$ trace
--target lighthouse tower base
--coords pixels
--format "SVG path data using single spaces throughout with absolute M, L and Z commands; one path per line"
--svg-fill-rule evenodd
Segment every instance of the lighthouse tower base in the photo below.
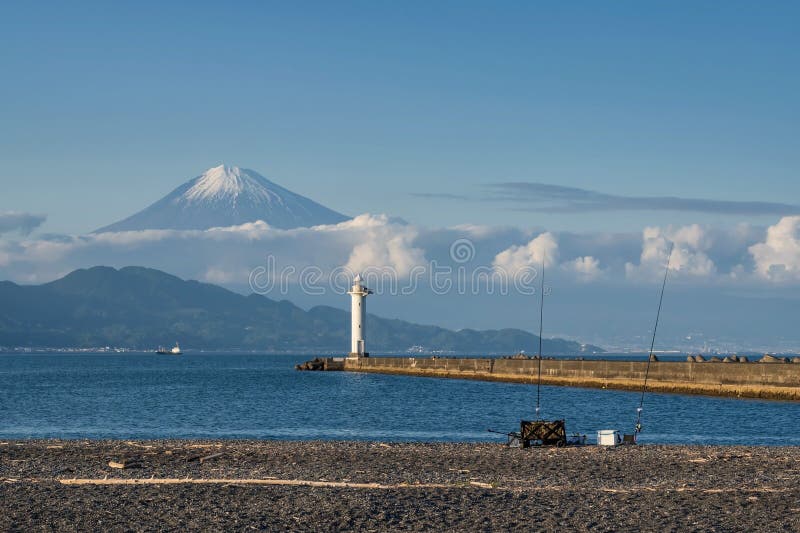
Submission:
M 354 352 L 350 352 L 347 357 L 350 358 L 360 358 L 369 357 L 369 353 L 368 352 L 360 353 Z

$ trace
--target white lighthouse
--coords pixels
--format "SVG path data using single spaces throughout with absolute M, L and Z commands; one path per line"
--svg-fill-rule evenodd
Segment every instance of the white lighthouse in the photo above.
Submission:
M 366 296 L 374 292 L 363 286 L 360 275 L 355 276 L 351 290 L 347 293 L 351 295 L 351 351 L 348 357 L 364 357 L 368 356 L 365 347 L 365 342 L 366 336 L 365 332 L 366 312 Z

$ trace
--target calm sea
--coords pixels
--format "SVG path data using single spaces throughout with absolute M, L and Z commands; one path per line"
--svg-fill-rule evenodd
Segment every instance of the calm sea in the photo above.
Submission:
M 334 372 L 297 372 L 292 367 L 309 356 L 234 354 L 189 354 L 169 356 L 142 353 L 108 354 L 64 354 L 0 354 L 0 438 L 102 438 L 127 439 L 199 438 L 310 439 L 356 439 L 406 441 L 500 441 L 505 437 L 488 433 L 486 429 L 516 430 L 520 417 L 532 418 L 537 389 L 530 385 Z M 656 394 L 646 395 L 641 442 L 662 443 L 800 445 L 800 404 L 795 403 Z M 631 430 L 639 400 L 639 393 L 572 388 L 542 387 L 542 402 L 544 418 L 566 418 L 568 433 L 579 432 L 593 436 L 598 429 Z

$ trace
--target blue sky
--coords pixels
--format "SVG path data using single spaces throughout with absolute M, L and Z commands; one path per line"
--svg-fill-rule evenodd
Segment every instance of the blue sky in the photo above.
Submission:
M 728 1 L 651 3 L 427 2 L 181 3 L 4 3 L 0 9 L 0 179 L 0 210 L 47 214 L 43 232 L 87 232 L 143 208 L 186 180 L 221 162 L 252 168 L 295 191 L 345 213 L 386 213 L 428 226 L 474 223 L 568 230 L 622 231 L 658 223 L 774 224 L 776 216 L 670 211 L 535 212 L 516 204 L 486 201 L 488 183 L 537 182 L 624 196 L 670 196 L 739 201 L 800 203 L 800 139 L 798 3 L 782 1 L 765 5 Z M 470 200 L 418 197 L 414 193 L 458 194 Z
M 452 243 L 468 238 L 478 254 L 468 267 L 516 270 L 547 260 L 555 297 L 547 307 L 550 332 L 613 345 L 639 345 L 648 339 L 655 292 L 673 243 L 671 291 L 665 306 L 664 333 L 674 347 L 700 332 L 717 346 L 800 347 L 794 328 L 800 295 L 800 45 L 800 3 L 704 2 L 254 2 L 214 3 L 4 2 L 0 7 L 0 278 L 23 283 L 43 283 L 80 267 L 142 265 L 248 292 L 248 275 L 272 253 L 283 266 L 364 269 L 375 266 L 407 273 L 414 266 L 453 262 Z M 289 189 L 356 218 L 342 226 L 282 231 L 256 226 L 227 231 L 83 235 L 143 209 L 185 181 L 220 163 L 253 169 Z M 531 296 L 439 295 L 422 289 L 407 297 L 375 297 L 370 309 L 379 314 L 456 328 L 533 327 Z M 321 303 L 343 306 L 340 295 L 305 294 L 296 287 L 285 296 L 307 307 Z

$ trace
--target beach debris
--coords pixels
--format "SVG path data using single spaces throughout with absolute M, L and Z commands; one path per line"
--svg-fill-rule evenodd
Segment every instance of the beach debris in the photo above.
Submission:
M 141 461 L 137 458 L 127 458 L 116 461 L 114 460 L 109 461 L 108 466 L 115 469 L 122 469 L 141 468 L 142 466 Z
M 199 461 L 200 465 L 206 461 L 214 459 L 224 455 L 225 453 L 224 451 L 222 452 L 213 453 L 209 455 L 205 455 L 195 454 L 186 458 L 187 462 Z
M 363 482 L 357 483 L 351 482 L 296 479 L 289 480 L 270 478 L 255 479 L 251 478 L 222 478 L 218 479 L 198 478 L 108 478 L 88 478 L 57 479 L 61 485 L 175 485 L 179 484 L 194 485 L 255 485 L 278 486 L 300 486 L 334 488 L 346 488 L 392 490 L 407 488 L 426 489 L 464 488 L 464 484 L 428 483 L 403 483 L 385 484 L 374 482 Z M 486 488 L 495 488 L 490 485 Z
M 200 458 L 199 461 L 202 464 L 207 461 L 217 458 L 221 457 L 221 456 L 225 455 L 225 452 L 219 452 L 203 457 Z

